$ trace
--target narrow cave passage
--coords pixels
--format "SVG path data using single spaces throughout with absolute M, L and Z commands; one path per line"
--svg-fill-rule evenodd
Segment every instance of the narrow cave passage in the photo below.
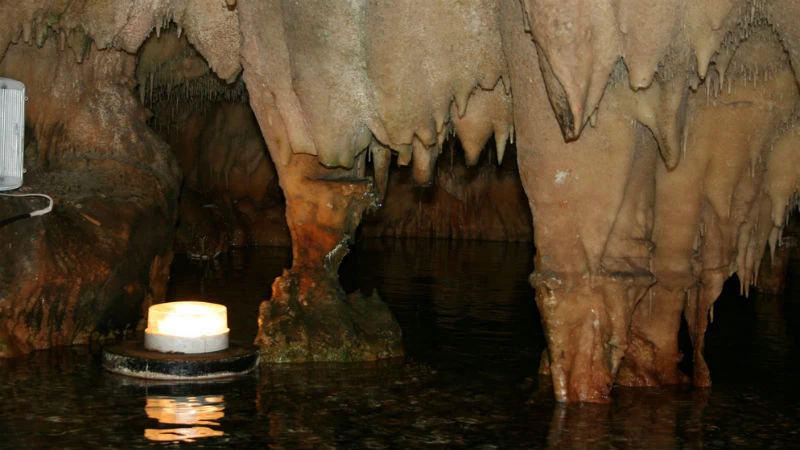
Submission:
M 212 260 L 232 247 L 258 245 L 289 245 L 288 229 L 283 216 L 285 208 L 275 169 L 255 118 L 249 106 L 247 89 L 240 78 L 229 84 L 217 77 L 203 58 L 180 32 L 177 25 L 173 24 L 158 34 L 151 35 L 140 48 L 136 73 L 139 99 L 151 115 L 147 122 L 169 145 L 181 168 L 183 176 L 179 205 L 178 225 L 176 233 L 175 250 L 194 259 Z

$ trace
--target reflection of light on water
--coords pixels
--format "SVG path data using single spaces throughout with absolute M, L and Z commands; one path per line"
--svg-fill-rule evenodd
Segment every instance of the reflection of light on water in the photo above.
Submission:
M 162 396 L 148 396 L 145 408 L 146 413 L 149 418 L 158 420 L 159 423 L 175 425 L 194 425 L 190 427 L 144 429 L 145 438 L 155 441 L 184 441 L 191 442 L 199 438 L 223 436 L 223 431 L 214 429 L 209 426 L 219 426 L 218 420 L 224 417 L 224 396 L 194 396 L 184 397 Z

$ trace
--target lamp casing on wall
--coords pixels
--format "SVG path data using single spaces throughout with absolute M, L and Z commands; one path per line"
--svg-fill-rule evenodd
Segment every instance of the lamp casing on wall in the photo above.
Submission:
M 6 78 L 0 78 L 0 192 L 19 188 L 22 184 L 23 178 L 25 106 L 25 85 L 21 82 Z

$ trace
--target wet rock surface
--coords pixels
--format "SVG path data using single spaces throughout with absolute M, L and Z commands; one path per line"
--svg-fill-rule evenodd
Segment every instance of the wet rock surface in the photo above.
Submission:
M 273 284 L 271 298 L 261 304 L 259 315 L 259 332 L 255 342 L 261 347 L 261 358 L 266 361 L 295 363 L 322 361 L 369 361 L 403 356 L 402 332 L 391 312 L 374 291 L 367 296 L 358 291 L 346 296 L 336 279 L 328 279 L 323 275 L 309 282 L 287 270 Z
M 0 73 L 25 81 L 27 92 L 26 118 L 25 183 L 20 192 L 42 192 L 55 199 L 52 213 L 12 223 L 0 230 L 0 357 L 62 345 L 85 344 L 91 339 L 115 338 L 134 331 L 149 303 L 163 300 L 172 256 L 171 248 L 180 174 L 168 147 L 145 125 L 145 110 L 138 104 L 126 80 L 132 73 L 134 57 L 119 52 L 105 53 L 87 49 L 83 55 L 83 65 L 74 64 L 72 56 L 58 50 L 57 41 L 51 40 L 41 46 L 10 45 L 0 63 Z M 45 206 L 31 200 L 0 198 L 0 217 L 6 218 Z
M 92 340 L 113 339 L 133 335 L 148 306 L 164 297 L 173 253 L 162 246 L 171 241 L 174 213 L 142 197 L 132 196 L 136 192 L 128 189 L 112 190 L 113 180 L 104 178 L 108 172 L 87 170 L 80 174 L 69 173 L 69 180 L 81 183 L 72 191 L 66 190 L 64 180 L 54 183 L 49 176 L 38 177 L 33 173 L 27 188 L 50 194 L 56 201 L 53 212 L 45 216 L 17 222 L 3 228 L 0 241 L 4 250 L 0 256 L 0 356 L 8 356 L 61 345 L 85 344 Z M 5 214 L 26 209 L 20 202 L 3 198 L 4 204 L 16 204 L 17 208 L 4 207 L 0 209 Z

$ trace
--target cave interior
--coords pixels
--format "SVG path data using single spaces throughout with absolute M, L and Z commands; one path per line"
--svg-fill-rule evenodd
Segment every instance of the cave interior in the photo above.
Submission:
M 0 7 L 8 25 L 0 33 L 0 76 L 22 81 L 27 88 L 24 192 L 47 192 L 57 200 L 52 214 L 3 226 L 0 236 L 0 358 L 56 347 L 135 336 L 149 305 L 164 301 L 175 252 L 209 262 L 237 247 L 292 246 L 292 259 L 259 309 L 256 337 L 263 362 L 368 361 L 402 357 L 402 329 L 378 293 L 345 292 L 339 281 L 339 267 L 356 239 L 375 237 L 536 242 L 530 278 L 547 344 L 538 371 L 552 380 L 553 396 L 560 402 L 609 402 L 614 386 L 653 387 L 683 384 L 709 388 L 712 379 L 704 358 L 705 334 L 726 279 L 737 277 L 744 296 L 754 285 L 765 292 L 781 292 L 791 251 L 800 167 L 797 63 L 800 59 L 800 5 L 790 0 L 639 1 L 473 0 L 462 2 L 265 2 L 226 0 L 80 3 L 44 0 Z M 0 197 L 0 219 L 29 210 L 30 200 Z M 684 352 L 690 353 L 690 374 L 681 370 Z M 688 351 L 679 344 L 681 329 L 688 338 Z

